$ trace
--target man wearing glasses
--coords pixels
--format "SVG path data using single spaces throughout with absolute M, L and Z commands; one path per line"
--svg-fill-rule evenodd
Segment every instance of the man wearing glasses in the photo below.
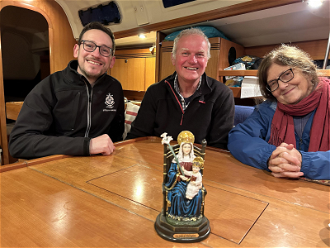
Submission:
M 87 156 L 95 154 L 110 155 L 115 149 L 113 142 L 121 140 L 124 129 L 124 99 L 121 85 L 117 80 L 106 74 L 107 70 L 113 67 L 115 60 L 114 54 L 115 48 L 114 36 L 111 30 L 98 23 L 93 22 L 85 26 L 80 35 L 78 41 L 73 50 L 73 56 L 78 59 L 70 62 L 65 70 L 54 73 L 43 80 L 29 93 L 26 98 L 16 123 L 10 135 L 9 150 L 13 157 L 28 159 L 58 154 Z

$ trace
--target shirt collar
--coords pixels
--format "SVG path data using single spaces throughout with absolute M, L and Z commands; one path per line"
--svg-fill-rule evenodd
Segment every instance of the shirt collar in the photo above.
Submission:
M 177 78 L 178 77 L 176 73 L 174 81 L 174 88 L 177 94 L 179 95 L 181 102 L 182 107 L 184 111 L 185 111 L 185 110 L 188 106 L 190 102 L 190 100 L 187 104 L 185 101 L 185 98 L 181 95 L 179 86 Z M 201 76 L 197 87 L 194 93 L 192 94 L 194 95 L 196 91 L 200 88 L 202 80 L 202 76 Z M 190 99 L 192 98 L 190 97 L 189 97 Z

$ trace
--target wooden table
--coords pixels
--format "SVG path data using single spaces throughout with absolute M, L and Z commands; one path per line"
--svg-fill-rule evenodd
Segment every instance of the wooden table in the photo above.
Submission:
M 205 210 L 205 216 L 210 220 L 211 232 L 209 237 L 201 242 L 190 244 L 174 243 L 161 239 L 154 229 L 154 223 L 162 207 L 162 178 L 163 148 L 159 138 L 149 137 L 117 143 L 114 154 L 109 156 L 73 157 L 58 155 L 1 167 L 1 247 L 160 247 L 325 247 L 329 246 L 329 187 L 311 182 L 275 178 L 267 172 L 244 165 L 233 158 L 229 152 L 211 148 L 206 149 L 204 176 L 203 182 L 207 192 Z

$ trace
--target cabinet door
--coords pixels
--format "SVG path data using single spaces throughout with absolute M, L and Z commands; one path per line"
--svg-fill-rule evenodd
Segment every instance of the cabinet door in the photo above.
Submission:
M 146 70 L 145 87 L 145 91 L 146 91 L 148 87 L 152 84 L 156 82 L 155 73 L 155 57 L 149 57 L 151 58 L 146 58 Z
M 138 91 L 144 91 L 145 85 L 145 69 L 146 59 L 144 58 L 131 58 L 133 59 L 128 59 L 128 75 L 127 86 L 127 90 Z
M 173 41 L 163 41 L 162 43 L 160 57 L 159 74 L 158 81 L 160 81 L 170 75 L 175 71 L 175 67 L 172 65 L 171 58 L 171 54 L 173 45 Z
M 117 79 L 122 84 L 123 90 L 144 91 L 145 85 L 145 65 L 146 63 L 145 58 L 130 58 L 128 59 L 116 59 L 114 67 L 111 70 L 111 76 Z
M 128 66 L 127 59 L 117 59 L 116 57 L 115 63 L 113 67 L 110 71 L 110 75 L 116 79 L 120 82 L 123 88 L 127 87 L 128 75 Z

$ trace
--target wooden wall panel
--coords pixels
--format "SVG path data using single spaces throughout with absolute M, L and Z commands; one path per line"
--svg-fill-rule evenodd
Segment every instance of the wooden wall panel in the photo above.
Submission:
M 2 150 L 2 155 L 1 164 L 8 164 L 9 162 L 8 142 L 7 139 L 6 122 L 5 105 L 3 81 L 3 72 L 2 59 L 1 40 L 1 31 L 0 33 L 0 146 Z
M 173 41 L 163 41 L 162 44 L 160 51 L 159 68 L 159 72 L 158 81 L 160 81 L 170 75 L 175 71 L 175 67 L 173 65 L 171 61 L 171 54 L 173 45 Z
M 221 60 L 220 53 L 219 51 L 221 51 L 221 41 L 222 39 L 218 37 L 213 37 L 215 38 L 209 38 L 209 40 L 211 44 L 211 48 L 210 53 L 211 53 L 211 57 L 209 60 L 205 71 L 207 75 L 213 78 L 217 79 L 218 77 L 219 68 L 219 64 Z
M 128 66 L 129 69 L 128 72 L 127 90 L 140 91 L 145 91 L 144 87 L 145 83 L 145 79 L 146 67 L 146 58 L 133 58 L 128 60 L 129 65 Z
M 151 53 L 149 49 L 122 49 L 115 52 L 116 59 L 114 67 L 107 73 L 117 79 L 122 85 L 124 91 L 146 91 L 147 87 L 151 84 L 155 82 L 155 76 L 156 64 L 155 66 L 156 59 L 155 55 Z
M 317 40 L 313 41 L 299 42 L 294 42 L 290 44 L 296 46 L 310 54 L 311 57 L 315 60 L 324 60 L 325 55 L 327 46 L 327 40 Z M 276 45 L 271 45 L 263 46 L 249 47 L 245 48 L 245 51 L 247 55 L 262 57 L 264 56 L 272 50 L 280 45 L 280 44 Z
M 128 85 L 126 83 L 128 80 L 128 63 L 126 63 L 126 59 L 116 59 L 114 66 L 111 68 L 110 73 L 107 73 L 116 79 L 120 82 L 124 90 Z
M 143 48 L 139 49 L 137 48 L 135 49 L 116 49 L 115 54 L 116 58 L 121 58 L 138 57 L 144 57 L 153 56 L 148 48 Z
M 146 58 L 146 67 L 145 72 L 146 70 L 145 77 L 145 83 L 144 87 L 145 91 L 146 91 L 148 87 L 156 82 L 155 79 L 156 60 L 155 58 Z
M 74 59 L 73 54 L 73 48 L 75 41 L 69 22 L 63 10 L 55 0 L 42 0 L 25 2 L 16 0 L 8 1 L 4 1 L 0 0 L 0 11 L 7 6 L 12 6 L 24 8 L 37 12 L 43 15 L 48 22 L 49 30 L 49 42 L 50 64 L 50 74 L 65 68 L 70 60 Z M 9 163 L 9 157 L 7 136 L 6 123 L 5 105 L 3 85 L 3 75 L 1 49 L 1 38 L 0 41 L 0 142 L 3 152 L 3 164 Z
M 166 35 L 163 33 L 159 31 L 157 31 L 156 42 L 156 62 L 155 77 L 155 81 L 157 82 L 161 80 L 160 76 L 161 68 L 161 45 L 163 40 L 165 39 Z
M 125 90 L 141 91 L 145 91 L 145 78 L 146 58 L 119 58 L 121 59 L 116 59 L 116 60 L 115 64 L 111 70 L 111 76 L 115 78 L 122 84 L 122 88 Z
M 49 39 L 50 61 L 50 72 L 52 73 L 65 68 L 70 60 L 74 59 L 73 54 L 73 48 L 75 41 L 71 28 L 66 15 L 63 10 L 58 3 L 54 0 L 47 0 L 29 1 L 27 4 L 21 1 L 15 0 L 13 1 L 2 1 L 1 9 L 7 6 L 14 6 L 29 9 L 37 12 L 43 15 L 47 21 L 49 26 Z
M 142 101 L 143 98 L 145 93 L 144 91 L 136 91 L 124 90 L 124 95 L 128 100 L 141 101 Z
M 233 47 L 236 49 L 236 58 L 240 57 L 245 55 L 245 51 L 244 47 L 240 45 L 230 41 L 221 38 L 220 51 L 220 56 L 219 65 L 218 69 L 222 70 L 223 69 L 229 66 L 230 66 L 228 58 L 229 50 L 232 46 Z

